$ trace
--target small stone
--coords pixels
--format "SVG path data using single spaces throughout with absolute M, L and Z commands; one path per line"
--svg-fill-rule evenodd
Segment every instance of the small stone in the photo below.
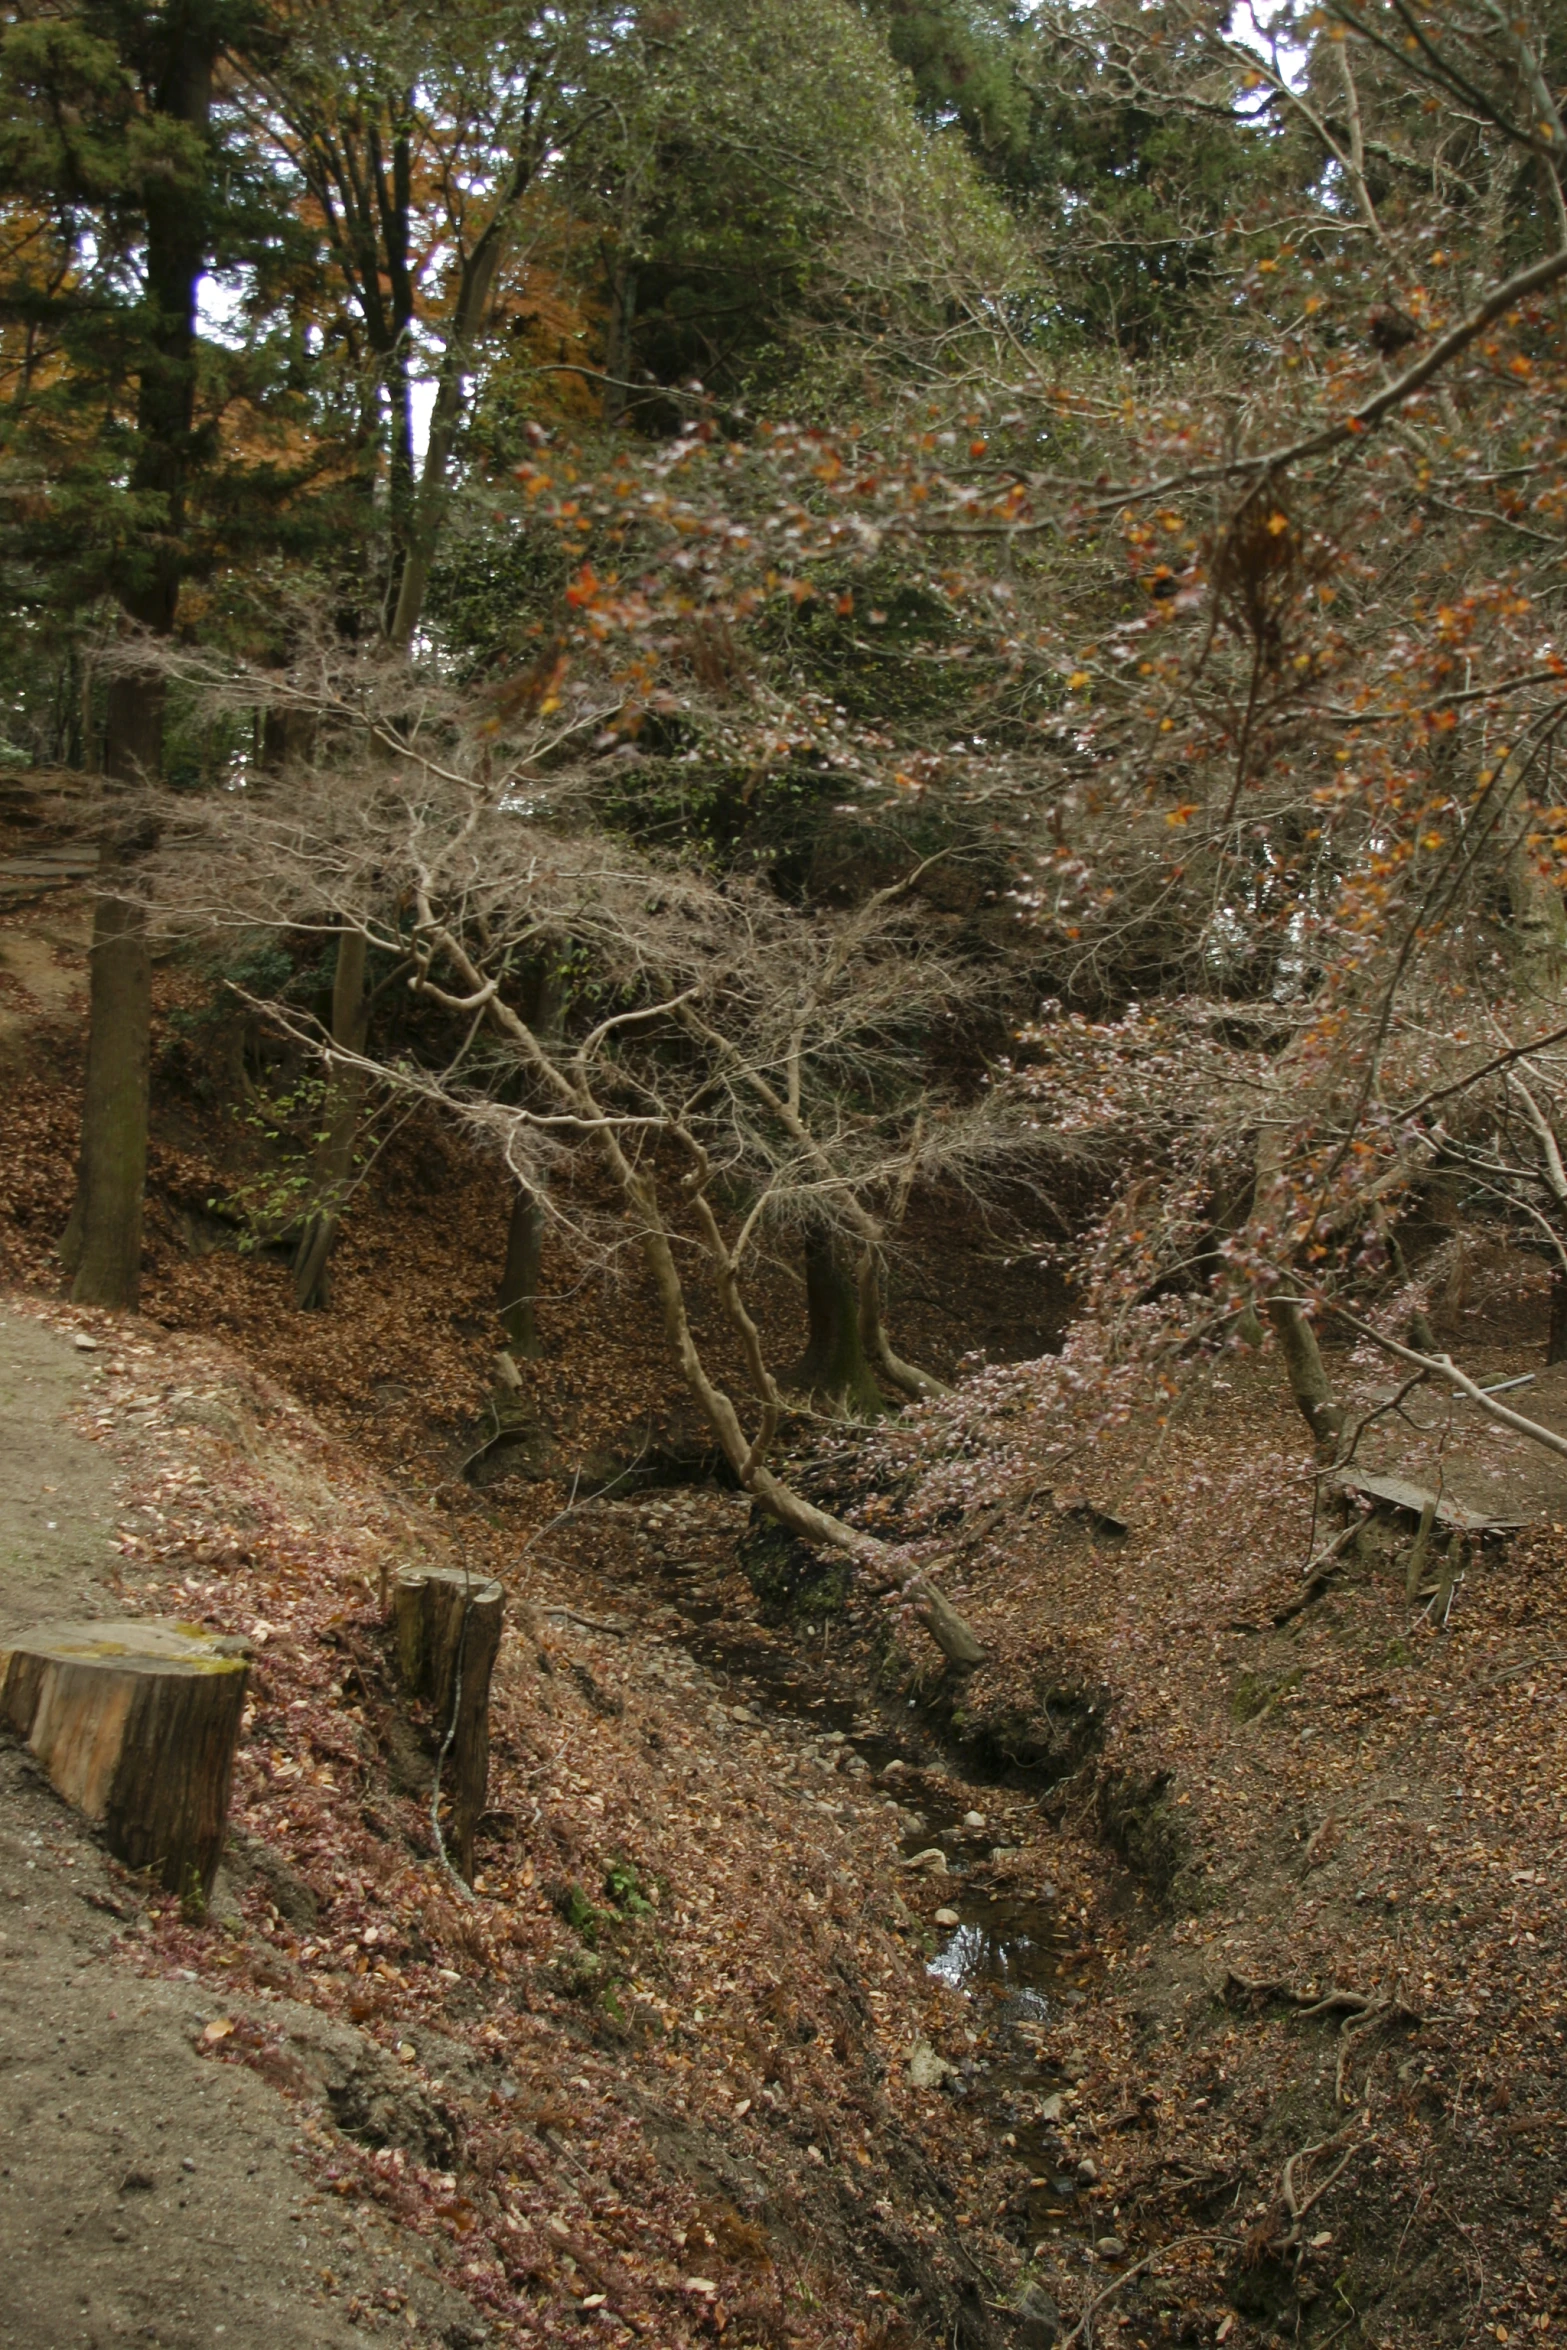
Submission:
M 1018 2306 L 1018 2314 L 1021 2321 L 1021 2340 L 1025 2350 L 1052 2350 L 1060 2338 L 1061 2330 L 1059 2310 L 1052 2298 L 1038 2284 L 1029 2285 Z
M 1091 2186 L 1098 2183 L 1100 2176 L 1099 2170 L 1092 2158 L 1085 2156 L 1078 2162 L 1076 2172 L 1077 2182 L 1083 2186 Z
M 959 1912 L 949 1907 L 937 1908 L 934 1914 L 934 1922 L 941 1927 L 957 1927 L 961 1922 Z
M 980 1831 L 984 1829 L 987 1823 L 985 1815 L 979 1811 L 971 1810 L 964 1815 L 962 1824 L 966 1830 Z
M 186 2157 L 181 2160 L 181 2169 L 187 2173 L 194 2173 L 196 2166 L 194 2158 Z
M 902 1861 L 902 1865 L 906 1870 L 922 1872 L 933 1875 L 947 1874 L 948 1866 L 945 1854 L 937 1847 L 930 1847 Z
M 954 2070 L 927 2040 L 919 2040 L 908 2052 L 907 2065 L 911 2084 L 917 2088 L 939 2088 Z
M 1099 2257 L 1108 2261 L 1118 2260 L 1124 2256 L 1126 2248 L 1123 2240 L 1113 2235 L 1107 2235 L 1096 2240 L 1095 2249 Z
M 94 1352 L 99 1351 L 99 1342 L 94 1339 L 83 1334 L 76 1334 L 73 1338 L 73 1346 L 78 1350 L 84 1352 Z
M 1056 2093 L 1042 2100 L 1039 2109 L 1039 2118 L 1046 2123 L 1056 2123 L 1061 2120 L 1065 2107 L 1065 2099 L 1062 2094 Z

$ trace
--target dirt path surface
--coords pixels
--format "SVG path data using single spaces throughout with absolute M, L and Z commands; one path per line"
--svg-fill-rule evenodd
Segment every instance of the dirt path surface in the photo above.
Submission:
M 69 1416 L 87 1404 L 95 1380 L 101 1381 L 101 1350 L 85 1351 L 25 1316 L 0 1310 L 0 1634 L 49 1617 L 102 1615 L 120 1612 L 105 1571 L 113 1555 L 114 1487 L 110 1461 L 69 1423 Z
M 197 2054 L 217 2003 L 193 1981 L 147 1979 L 133 1964 L 145 1930 L 137 1897 L 12 1741 L 0 1743 L 0 2213 L 6 2350 L 72 2350 L 131 2340 L 179 2350 L 221 2342 L 226 2350 L 311 2350 L 344 2341 L 349 2304 L 359 2325 L 394 2327 L 402 2339 L 460 2344 L 484 2338 L 470 2307 L 436 2280 L 418 2250 L 375 2211 L 333 2209 L 294 2160 L 299 2116 L 252 2070 L 214 2065 Z M 70 1423 L 101 1387 L 107 1350 L 85 1351 L 24 1315 L 0 1312 L 0 1633 L 46 1616 L 123 1613 L 110 1573 L 116 1493 L 113 1459 Z M 358 2035 L 275 2004 L 267 2022 L 288 2032 L 295 2070 L 329 2096 L 363 2060 Z M 247 2012 L 225 2002 L 226 2021 Z

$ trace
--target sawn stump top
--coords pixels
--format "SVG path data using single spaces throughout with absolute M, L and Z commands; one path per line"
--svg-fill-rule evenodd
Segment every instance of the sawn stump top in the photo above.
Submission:
M 103 1665 L 116 1670 L 178 1676 L 242 1673 L 251 1657 L 250 1644 L 239 1636 L 219 1634 L 173 1619 L 107 1619 L 90 1621 L 45 1623 L 25 1629 L 0 1643 L 0 1679 L 11 1656 L 22 1654 L 64 1664 Z

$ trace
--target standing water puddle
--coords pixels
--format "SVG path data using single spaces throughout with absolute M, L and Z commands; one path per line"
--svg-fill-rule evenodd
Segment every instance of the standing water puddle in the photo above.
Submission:
M 1038 2043 L 1086 1996 L 1065 1974 L 1078 1966 L 1049 1889 L 1029 1898 L 965 1882 L 964 1864 L 991 1857 L 981 1834 L 950 1825 L 933 1833 L 948 1858 L 948 1874 L 942 1885 L 944 1911 L 958 1922 L 941 1926 L 942 1939 L 928 1963 L 928 1971 L 963 1995 L 970 2006 L 967 2033 L 974 2053 L 960 2064 L 951 2092 L 980 2101 L 1003 2140 L 1030 2172 L 1026 2209 L 1032 2239 L 1089 2228 L 1090 2213 L 1084 2194 L 1094 2177 L 1078 2178 L 1077 2159 L 1062 2143 L 1058 2128 L 1070 2080 L 1041 2065 Z M 930 1824 L 903 1839 L 906 1857 L 931 1847 Z

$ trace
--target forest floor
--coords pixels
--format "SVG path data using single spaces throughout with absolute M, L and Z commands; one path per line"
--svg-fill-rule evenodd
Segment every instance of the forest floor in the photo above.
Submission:
M 1562 1885 L 1567 1676 L 1567 1496 L 1425 1393 L 1367 1429 L 1374 1467 L 1514 1498 L 1491 1514 L 1525 1518 L 1405 1599 L 1408 1526 L 1383 1513 L 1347 1551 L 1274 1366 L 1242 1354 L 1170 1407 L 1100 1419 L 1087 1443 L 1045 1364 L 975 1372 L 984 1408 L 961 1443 L 925 1414 L 839 1456 L 840 1504 L 935 1557 L 992 1659 L 958 1688 L 884 1605 L 758 1542 L 735 1496 L 700 1482 L 587 1501 L 560 1472 L 660 1443 L 677 1473 L 683 1408 L 645 1328 L 635 1272 L 552 1273 L 530 1392 L 547 1456 L 477 1488 L 455 1473 L 482 1433 L 503 1200 L 491 1175 L 432 1132 L 399 1136 L 354 1206 L 327 1316 L 292 1315 L 281 1262 L 236 1254 L 210 1210 L 240 1157 L 191 1060 L 188 981 L 165 971 L 147 1296 L 135 1321 L 63 1307 L 50 1245 L 68 1198 L 79 1052 L 80 913 L 57 897 L 9 916 L 13 1062 L 4 1102 L 2 1383 L 13 1399 L 0 1596 L 4 1613 L 172 1613 L 250 1635 L 258 1653 L 236 1777 L 232 1850 L 204 1919 L 126 1882 L 10 1752 L 3 1755 L 5 2173 L 24 2344 L 345 2340 L 832 2344 L 1374 2344 L 1553 2340 L 1567 2330 Z M 475 1901 L 444 1877 L 429 1832 L 430 1729 L 398 1699 L 383 1622 L 386 1575 L 423 1556 L 500 1574 L 509 1602 Z M 993 1237 L 952 1234 L 901 1298 L 900 1338 L 947 1367 L 966 1342 L 1003 1359 L 1032 1353 L 1052 1309 Z M 1443 1305 L 1469 1367 L 1540 1372 L 1544 1334 L 1529 1284 L 1484 1266 Z M 1346 1356 L 1335 1373 L 1368 1412 L 1389 1383 Z M 768 1308 L 780 1333 L 799 1306 L 783 1272 Z M 1567 1426 L 1567 1397 L 1539 1378 L 1537 1411 Z

